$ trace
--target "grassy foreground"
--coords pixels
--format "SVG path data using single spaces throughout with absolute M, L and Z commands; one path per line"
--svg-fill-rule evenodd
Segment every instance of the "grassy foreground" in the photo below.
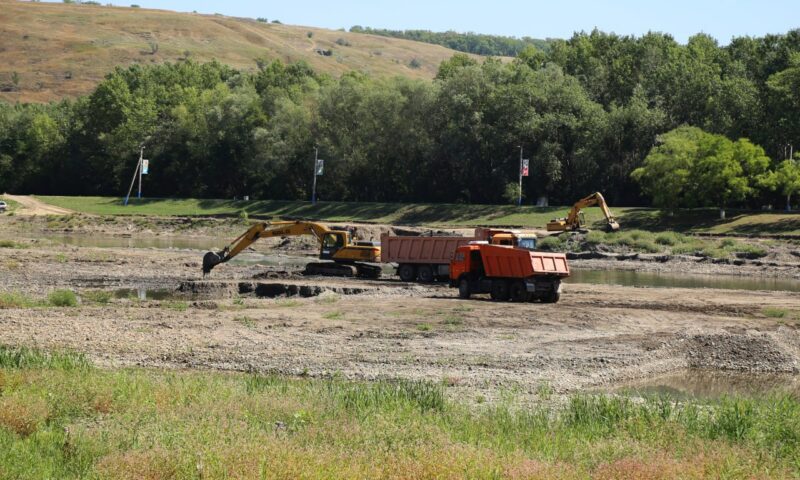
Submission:
M 79 212 L 102 215 L 151 215 L 174 216 L 239 215 L 245 212 L 250 216 L 269 218 L 301 218 L 325 221 L 386 223 L 404 225 L 475 226 L 473 225 L 544 227 L 551 218 L 566 216 L 569 207 L 543 207 L 503 205 L 427 204 L 322 202 L 312 206 L 310 202 L 265 200 L 246 202 L 242 201 L 203 199 L 132 199 L 128 206 L 123 206 L 120 197 L 87 197 L 37 196 L 41 201 Z M 679 211 L 672 215 L 658 209 L 618 207 L 611 207 L 624 229 L 633 228 L 655 231 L 673 230 L 683 232 L 704 232 L 720 234 L 769 234 L 800 235 L 800 213 L 760 212 L 728 210 L 728 219 L 719 221 L 717 209 L 696 209 Z M 598 227 L 602 226 L 603 216 L 599 208 L 589 208 L 584 210 L 588 222 Z
M 324 380 L 210 372 L 183 372 L 138 369 L 106 370 L 95 368 L 80 355 L 43 353 L 35 350 L 0 347 L 0 478 L 404 478 L 795 478 L 800 472 L 800 402 L 780 396 L 760 400 L 726 399 L 708 404 L 681 404 L 654 398 L 639 403 L 624 397 L 574 396 L 561 408 L 514 408 L 508 405 L 468 407 L 445 398 L 445 387 L 437 384 L 406 382 L 355 383 L 339 379 Z

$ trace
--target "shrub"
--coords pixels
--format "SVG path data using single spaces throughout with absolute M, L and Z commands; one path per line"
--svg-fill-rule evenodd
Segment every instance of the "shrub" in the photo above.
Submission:
M 338 38 L 335 43 L 341 46 L 351 46 L 351 43 L 345 39 L 343 38 Z
M 0 248 L 10 248 L 15 249 L 24 248 L 24 245 L 18 243 L 11 240 L 0 240 Z
M 258 22 L 263 23 L 268 23 L 268 19 L 263 17 L 258 17 L 257 20 Z
M 58 307 L 74 307 L 78 305 L 78 299 L 74 292 L 67 290 L 56 290 L 50 293 L 48 297 L 48 300 L 51 305 Z
M 83 298 L 94 303 L 102 304 L 106 304 L 110 302 L 112 296 L 111 292 L 98 290 L 96 291 L 90 291 L 82 293 L 81 296 Z
M 306 35 L 307 35 L 307 39 L 308 37 L 309 39 L 313 37 L 313 32 L 309 31 L 308 31 Z
M 564 242 L 561 237 L 557 235 L 553 235 L 540 239 L 537 244 L 537 248 L 541 250 L 550 251 L 558 251 L 564 249 Z
M 590 231 L 585 238 L 585 242 L 590 245 L 595 245 L 602 244 L 606 242 L 606 233 L 599 231 Z
M 682 235 L 675 232 L 663 232 L 656 235 L 655 242 L 660 245 L 670 246 L 674 246 L 678 244 L 683 243 L 685 240 Z
M 409 67 L 413 69 L 417 69 L 421 68 L 422 64 L 417 58 L 413 58 L 409 63 Z
M 37 305 L 36 301 L 22 294 L 13 292 L 9 292 L 5 293 L 0 293 L 0 309 L 5 308 L 23 308 L 32 307 Z

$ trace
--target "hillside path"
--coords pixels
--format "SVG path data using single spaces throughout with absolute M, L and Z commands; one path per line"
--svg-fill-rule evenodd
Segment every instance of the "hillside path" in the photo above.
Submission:
M 22 215 L 65 215 L 74 213 L 73 211 L 63 208 L 47 204 L 31 196 L 25 195 L 17 195 L 3 194 L 3 197 L 14 201 L 20 204 L 20 208 L 15 213 Z

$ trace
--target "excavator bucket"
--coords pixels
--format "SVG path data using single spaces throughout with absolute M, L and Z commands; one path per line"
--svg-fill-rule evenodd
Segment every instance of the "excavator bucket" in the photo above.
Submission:
M 606 226 L 606 230 L 609 232 L 614 232 L 619 230 L 620 226 L 618 222 L 614 221 L 609 221 Z
M 202 271 L 204 276 L 209 273 L 218 264 L 222 263 L 224 256 L 221 252 L 208 252 L 204 255 L 203 260 Z

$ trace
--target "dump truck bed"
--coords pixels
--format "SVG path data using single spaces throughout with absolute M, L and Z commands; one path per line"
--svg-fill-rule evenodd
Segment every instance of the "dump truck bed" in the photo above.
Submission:
M 480 245 L 481 256 L 487 277 L 524 278 L 533 276 L 546 275 L 562 277 L 568 277 L 570 274 L 566 256 L 561 253 L 552 253 L 533 251 L 502 246 L 488 245 Z
M 412 264 L 448 264 L 457 248 L 477 239 L 473 237 L 445 236 L 392 236 L 384 233 L 381 237 L 381 261 L 385 263 Z

